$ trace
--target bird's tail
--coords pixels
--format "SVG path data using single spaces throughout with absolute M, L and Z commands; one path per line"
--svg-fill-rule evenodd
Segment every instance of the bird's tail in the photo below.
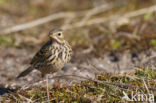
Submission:
M 22 72 L 16 77 L 17 79 L 25 76 L 30 73 L 33 69 L 31 66 L 29 67 L 25 70 Z

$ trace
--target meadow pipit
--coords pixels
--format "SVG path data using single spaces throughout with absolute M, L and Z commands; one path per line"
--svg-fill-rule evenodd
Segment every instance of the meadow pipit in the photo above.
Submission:
M 53 29 L 55 30 L 51 30 L 49 34 L 49 41 L 45 43 L 42 47 L 36 54 L 33 58 L 30 63 L 30 66 L 16 77 L 18 78 L 23 77 L 30 73 L 32 70 L 36 69 L 40 71 L 42 75 L 42 79 L 43 78 L 45 74 L 54 73 L 58 71 L 62 68 L 64 67 L 64 65 L 70 61 L 72 54 L 72 50 L 70 46 L 66 40 L 64 38 L 63 31 L 60 29 Z

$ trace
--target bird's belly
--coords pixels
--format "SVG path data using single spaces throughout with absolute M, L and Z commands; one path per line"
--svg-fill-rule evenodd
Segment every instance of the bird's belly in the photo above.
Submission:
M 54 62 L 47 65 L 44 65 L 41 67 L 37 69 L 43 73 L 47 74 L 56 72 L 60 70 L 64 67 L 65 63 L 60 59 L 58 59 L 57 62 Z
M 59 70 L 64 67 L 65 63 L 66 64 L 62 59 L 58 58 L 57 59 L 56 61 L 58 61 L 53 64 L 52 63 L 52 67 L 57 69 L 58 70 Z
M 71 57 L 71 55 L 67 53 L 70 53 L 67 51 L 68 52 L 63 52 L 62 55 L 59 55 L 59 51 L 56 52 L 58 53 L 54 56 L 47 59 L 49 60 L 43 61 L 45 62 L 40 64 L 42 65 L 38 66 L 39 68 L 37 69 L 43 73 L 43 74 L 47 74 L 56 72 L 60 70 L 64 67 L 66 63 L 68 63 Z M 65 53 L 67 54 L 64 54 Z
M 41 68 L 38 68 L 39 71 L 44 74 L 54 73 L 60 70 L 58 69 L 60 68 L 56 68 L 56 66 L 51 65 L 53 66 L 48 65 L 50 66 L 45 66 Z

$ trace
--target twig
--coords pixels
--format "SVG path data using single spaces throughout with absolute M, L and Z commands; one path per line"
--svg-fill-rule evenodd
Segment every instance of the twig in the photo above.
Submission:
M 124 17 L 127 18 L 139 16 L 145 14 L 149 12 L 153 12 L 156 11 L 156 5 L 153 6 L 145 8 L 135 11 L 128 13 L 122 17 Z
M 47 96 L 46 96 L 33 100 L 33 103 L 35 103 L 39 100 L 47 98 Z
M 147 91 L 148 95 L 150 95 L 150 92 L 148 88 L 144 79 L 142 79 L 142 80 Z M 152 103 L 150 100 L 149 103 Z
M 94 50 L 93 46 L 90 46 L 90 47 L 82 51 L 81 54 L 87 54 L 93 51 Z
M 100 83 L 106 85 L 113 85 L 123 87 L 136 88 L 140 88 L 138 89 L 142 88 L 140 89 L 146 89 L 145 87 L 141 87 L 130 85 L 125 84 L 121 83 L 112 83 L 104 81 L 97 80 L 89 78 L 76 75 L 61 75 L 63 76 L 58 76 L 52 77 L 55 78 L 61 78 L 65 77 L 70 76 L 76 77 L 88 80 Z M 156 91 L 156 88 L 148 88 L 149 90 L 153 90 Z M 52 79 L 52 78 L 48 78 L 51 79 Z
M 14 94 L 10 93 L 9 95 L 13 97 L 12 98 L 16 100 L 17 102 L 18 100 L 16 96 Z
M 61 18 L 65 18 L 75 15 L 75 13 L 69 12 L 62 12 L 54 14 L 53 14 L 46 17 L 45 17 L 32 21 L 22 24 L 17 25 L 12 27 L 7 28 L 3 30 L 1 30 L 1 34 L 9 34 L 10 33 L 19 31 L 34 27 L 48 22 L 51 21 L 53 21 Z
M 105 4 L 94 8 L 88 11 L 89 12 L 85 15 L 87 16 L 84 16 L 84 17 L 79 23 L 80 26 L 84 25 L 89 18 L 94 15 L 96 15 L 105 11 L 113 8 L 114 7 L 111 3 L 109 4 Z
M 86 12 L 86 11 L 82 11 L 78 12 L 74 13 L 76 12 L 62 12 L 54 14 L 48 15 L 50 16 L 45 17 L 32 21 L 22 24 L 17 25 L 12 27 L 7 28 L 3 30 L 2 29 L 0 33 L 3 34 L 8 34 L 14 32 L 20 31 L 23 30 L 37 26 L 38 26 L 45 23 L 56 20 L 62 18 L 67 18 L 72 19 L 76 16 L 78 16 L 78 17 L 82 15 L 86 14 Z M 93 8 L 93 11 L 95 8 L 95 10 L 98 9 L 102 9 L 100 8 L 104 6 L 102 5 L 99 7 Z M 92 9 L 90 10 L 87 11 L 87 12 L 90 11 L 92 11 Z
M 30 99 L 26 97 L 19 94 L 18 95 L 18 96 L 28 101 L 27 102 L 27 103 L 31 103 L 34 102 Z
M 104 81 L 97 80 L 90 78 L 80 76 L 76 75 L 62 75 L 60 76 L 55 76 L 51 78 L 47 78 L 49 79 L 62 78 L 71 76 L 81 78 L 83 79 L 92 81 L 100 83 L 106 85 L 112 85 L 120 87 L 124 87 L 135 88 L 140 88 L 138 89 L 142 88 L 140 89 L 147 89 L 144 87 L 139 87 L 131 85 L 120 83 L 112 83 Z M 32 85 L 33 84 L 30 84 L 30 86 L 29 84 L 27 88 L 25 85 L 25 88 L 21 88 L 21 89 L 25 89 L 31 87 Z M 150 90 L 156 91 L 156 88 L 147 88 Z M 38 82 L 34 84 L 40 84 L 39 83 L 41 82 Z M 36 86 L 34 85 L 32 86 Z
M 52 101 L 52 100 L 56 100 L 53 98 L 47 101 L 41 102 L 44 103 L 48 103 Z
M 75 24 L 67 26 L 65 29 L 71 29 L 80 27 L 87 26 L 95 24 L 103 23 L 109 20 L 114 21 L 112 22 L 122 20 L 124 18 L 130 18 L 142 15 L 148 12 L 152 12 L 156 11 L 156 5 L 155 5 L 147 8 L 145 8 L 138 10 L 127 13 L 123 15 L 118 15 L 114 14 L 112 17 L 112 15 L 106 18 L 100 17 L 102 18 L 97 18 L 89 20 L 84 24 L 83 25 L 79 25 L 79 23 L 75 23 Z
M 61 27 L 64 31 L 64 29 L 67 25 L 68 27 L 69 25 L 74 18 L 74 16 L 71 16 L 71 17 L 65 20 L 64 25 Z
M 103 5 L 99 6 L 89 10 L 88 11 L 72 12 L 62 12 L 50 15 L 46 17 L 41 18 L 33 21 L 31 21 L 27 23 L 21 24 L 11 27 L 5 29 L 0 32 L 2 34 L 8 34 L 14 32 L 16 32 L 30 28 L 41 25 L 42 24 L 52 21 L 63 18 L 67 18 L 68 19 L 69 17 L 69 20 L 75 18 L 73 17 L 78 17 L 83 15 L 87 15 L 85 14 L 89 11 L 89 15 L 84 18 L 83 22 L 87 20 L 90 16 L 94 15 L 107 10 L 113 6 L 110 6 L 110 4 L 106 5 L 106 4 Z M 70 29 L 68 28 L 67 28 L 63 26 L 61 26 L 65 29 Z M 84 25 L 80 25 L 80 23 L 76 24 L 77 25 L 82 26 Z M 71 26 L 66 26 L 69 27 Z
M 74 23 L 73 25 L 69 25 L 65 27 L 63 26 L 61 26 L 65 28 L 63 29 L 70 29 L 74 28 L 81 27 L 85 26 L 90 25 L 101 23 L 102 23 L 108 20 L 113 20 L 115 21 L 116 19 L 120 20 L 124 18 L 129 18 L 139 16 L 144 14 L 148 12 L 151 12 L 156 11 L 156 5 L 146 8 L 145 8 L 138 10 L 128 13 L 125 14 L 121 16 L 122 15 L 114 15 L 107 18 L 97 18 L 90 20 L 88 20 L 88 21 L 84 23 L 84 21 L 85 21 L 90 18 L 90 15 L 91 16 L 98 13 L 102 12 L 102 10 L 98 11 L 97 11 L 96 10 L 101 9 L 99 8 L 103 8 L 103 4 L 102 6 L 94 8 L 88 11 L 90 11 L 94 10 L 96 11 L 97 12 L 92 13 L 91 14 L 90 12 L 88 17 L 87 15 L 82 21 L 80 26 L 80 22 Z M 3 30 L 2 29 L 0 33 L 4 35 L 4 34 L 8 34 L 14 32 L 21 31 L 19 30 L 24 30 L 30 28 L 46 23 L 50 21 L 52 21 L 62 18 L 67 18 L 78 16 L 85 14 L 86 15 L 86 11 L 82 11 L 84 12 L 79 12 L 75 13 L 71 12 L 62 12 L 50 15 L 46 17 L 26 23 L 17 25 L 12 27 L 7 28 Z M 78 14 L 80 15 L 75 15 Z

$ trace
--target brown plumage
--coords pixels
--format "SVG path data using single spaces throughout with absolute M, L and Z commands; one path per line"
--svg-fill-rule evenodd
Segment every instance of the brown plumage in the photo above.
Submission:
M 42 77 L 46 74 L 53 73 L 59 71 L 62 67 L 63 69 L 64 65 L 70 61 L 72 54 L 72 50 L 69 44 L 65 41 L 62 30 L 58 29 L 53 29 L 55 30 L 50 31 L 49 36 L 50 37 L 49 41 L 45 43 L 42 47 L 36 54 L 33 58 L 30 63 L 30 66 L 24 71 L 17 76 L 17 78 L 19 78 L 25 76 L 31 72 L 32 70 L 36 69 L 40 71 L 42 75 Z

